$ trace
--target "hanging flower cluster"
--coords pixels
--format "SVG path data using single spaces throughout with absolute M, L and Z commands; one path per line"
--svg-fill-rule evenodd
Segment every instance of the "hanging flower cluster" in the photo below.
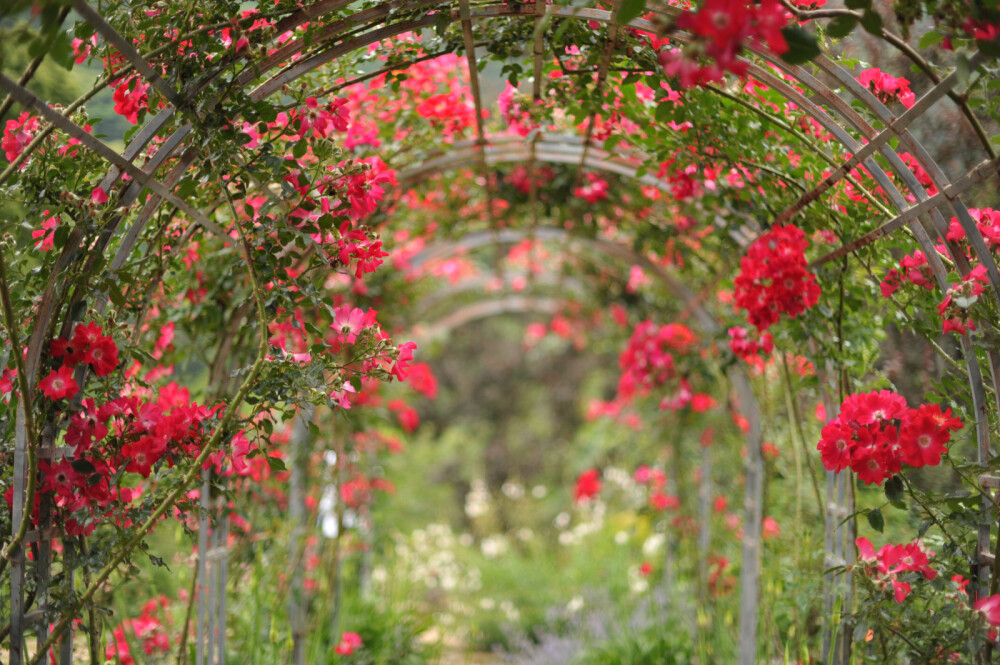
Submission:
M 756 338 L 751 338 L 746 328 L 740 326 L 728 328 L 729 342 L 729 347 L 734 354 L 746 362 L 756 367 L 762 367 L 764 359 L 770 356 L 774 348 L 773 339 L 770 333 L 764 332 Z
M 778 321 L 782 314 L 795 318 L 818 301 L 820 290 L 815 277 L 808 269 L 804 254 L 809 244 L 803 231 L 792 225 L 775 227 L 754 242 L 740 263 L 740 273 L 734 281 L 735 305 L 747 311 L 749 320 L 761 333 Z
M 608 198 L 609 185 L 608 181 L 593 173 L 589 173 L 584 174 L 587 182 L 581 186 L 573 188 L 573 195 L 577 197 L 581 198 L 589 204 L 595 204 Z
M 676 78 L 683 89 L 721 80 L 725 71 L 742 77 L 747 71 L 747 62 L 737 59 L 744 47 L 765 48 L 779 55 L 788 51 L 789 47 L 782 30 L 789 22 L 789 16 L 779 0 L 764 0 L 760 3 L 743 0 L 708 0 L 694 12 L 683 12 L 676 22 L 677 28 L 689 32 L 695 38 L 688 47 L 661 50 L 659 54 L 659 61 L 667 77 Z
M 137 124 L 139 113 L 147 109 L 149 100 L 148 94 L 149 86 L 138 72 L 119 82 L 113 94 L 114 106 L 114 111 L 125 118 L 130 124 Z
M 891 587 L 896 603 L 902 603 L 912 590 L 910 584 L 897 578 L 899 574 L 910 571 L 920 573 L 928 580 L 933 580 L 937 575 L 937 571 L 930 567 L 929 560 L 935 553 L 924 548 L 922 542 L 918 540 L 912 543 L 895 545 L 886 544 L 876 552 L 870 541 L 862 536 L 855 540 L 859 551 L 859 560 L 866 574 L 875 582 L 879 589 L 888 591 Z
M 37 132 L 39 128 L 39 119 L 26 111 L 17 118 L 7 120 L 0 145 L 0 149 L 4 151 L 6 159 L 11 162 L 18 158 Z
M 883 72 L 877 68 L 870 68 L 865 70 L 857 77 L 857 81 L 869 89 L 884 105 L 897 101 L 907 108 L 912 107 L 915 101 L 915 95 L 910 89 L 908 80 L 901 77 L 897 78 Z
M 508 82 L 505 88 L 498 97 L 498 104 L 501 116 L 508 125 L 511 131 L 523 137 L 541 126 L 538 116 L 544 111 L 541 102 L 534 102 L 528 97 L 522 95 Z
M 915 409 L 908 407 L 903 397 L 893 392 L 883 390 L 874 392 L 851 395 L 843 402 L 839 416 L 829 421 L 822 431 L 818 446 L 824 466 L 829 470 L 837 472 L 847 468 L 853 469 L 864 483 L 878 485 L 900 471 L 903 463 L 913 467 L 936 466 L 948 449 L 946 445 L 951 440 L 951 432 L 962 428 L 962 422 L 953 416 L 951 410 L 942 411 L 939 405 L 922 405 Z
M 964 229 L 957 218 L 952 218 L 945 238 L 955 251 L 961 252 L 973 267 L 960 283 L 951 286 L 937 307 L 942 323 L 942 332 L 955 332 L 961 335 L 977 328 L 969 311 L 990 284 L 985 266 L 981 265 L 975 252 L 971 247 Z M 904 280 L 932 291 L 935 285 L 927 256 L 922 251 L 918 250 L 900 259 L 899 268 L 890 269 L 880 285 L 882 296 L 888 298 L 895 294 L 904 284 Z M 1000 212 L 986 208 L 968 210 L 989 249 L 995 253 L 1000 246 Z M 942 239 L 934 248 L 942 256 L 949 256 L 949 250 Z
M 926 256 L 920 249 L 902 258 L 899 263 L 900 269 L 891 269 L 879 287 L 884 298 L 889 298 L 902 286 L 904 278 L 911 283 L 932 291 L 934 286 L 932 273 Z
M 976 326 L 968 311 L 977 301 L 989 283 L 985 266 L 980 264 L 973 268 L 968 275 L 964 276 L 959 284 L 955 284 L 947 291 L 945 299 L 938 306 L 938 312 L 942 320 L 942 331 L 946 333 L 952 331 L 963 335 L 969 330 L 975 330 Z
M 685 324 L 675 323 L 658 325 L 647 319 L 636 327 L 626 347 L 619 356 L 619 366 L 623 371 L 618 383 L 618 394 L 620 398 L 630 399 L 637 394 L 644 395 L 654 388 L 662 386 L 676 377 L 676 370 L 673 352 L 685 353 L 692 348 L 696 340 L 694 333 Z
M 78 391 L 79 387 L 73 377 L 73 368 L 81 362 L 90 365 L 98 377 L 106 376 L 118 367 L 119 362 L 117 346 L 111 337 L 103 335 L 102 327 L 94 323 L 77 325 L 73 340 L 57 339 L 51 343 L 51 355 L 55 358 L 61 358 L 63 364 L 39 382 L 38 387 L 49 399 L 56 400 L 73 397 Z

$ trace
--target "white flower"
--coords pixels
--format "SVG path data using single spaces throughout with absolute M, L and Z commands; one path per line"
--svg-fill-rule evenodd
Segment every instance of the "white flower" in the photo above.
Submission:
M 537 499 L 543 499 L 547 494 L 547 488 L 543 485 L 537 485 L 533 487 L 531 492 L 533 497 Z
M 480 547 L 483 555 L 490 559 L 497 558 L 508 551 L 508 544 L 506 539 L 501 535 L 493 535 L 486 538 L 481 542 Z
M 665 535 L 658 533 L 653 533 L 647 538 L 643 544 L 642 549 L 644 556 L 649 557 L 655 554 L 664 546 L 666 539 Z
M 525 494 L 525 490 L 522 484 L 510 481 L 509 481 L 503 484 L 501 489 L 505 496 L 515 500 L 523 498 Z
M 584 607 L 584 600 L 582 596 L 576 595 L 567 603 L 566 608 L 567 612 L 575 614 Z

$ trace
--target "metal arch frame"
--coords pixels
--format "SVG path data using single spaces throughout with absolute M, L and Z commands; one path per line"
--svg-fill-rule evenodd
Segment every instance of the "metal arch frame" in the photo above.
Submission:
M 782 215 L 790 217 L 819 197 L 856 164 L 864 164 L 892 198 L 900 200 L 897 207 L 911 218 L 897 218 L 898 224 L 909 223 L 922 247 L 929 245 L 929 237 L 916 217 L 919 213 L 937 206 L 933 198 L 922 200 L 920 209 L 906 209 L 904 197 L 896 196 L 899 192 L 879 167 L 867 159 L 877 150 L 882 152 L 888 139 L 896 135 L 906 136 L 906 126 L 955 85 L 957 78 L 953 75 L 944 79 L 925 95 L 907 112 L 897 117 L 886 117 L 887 127 L 869 139 L 868 144 L 853 152 L 855 156 L 843 164 L 829 179 L 807 194 L 798 203 Z M 115 165 L 103 184 L 107 191 L 120 177 L 120 170 L 128 172 L 163 198 L 168 200 L 204 226 L 207 219 L 197 211 L 191 209 L 151 177 L 151 173 L 140 172 L 130 163 L 145 145 L 163 128 L 175 110 L 168 107 L 154 118 L 125 151 L 133 156 L 125 159 L 107 149 L 105 144 L 95 145 L 76 133 L 79 128 L 63 127 L 82 140 L 85 147 L 94 151 Z M 421 19 L 388 25 L 329 48 L 324 47 L 295 64 L 281 71 L 254 91 L 252 97 L 261 98 L 278 89 L 282 83 L 292 80 L 341 54 L 391 35 L 428 24 L 427 17 Z M 940 192 L 944 194 L 939 203 L 950 200 L 964 228 L 970 226 L 970 218 L 964 204 L 954 199 L 958 187 L 974 176 L 984 176 L 993 169 L 995 163 L 985 163 L 957 183 L 938 182 L 942 174 L 935 166 L 924 163 Z M 522 11 L 521 5 L 502 5 L 462 11 L 458 17 L 452 8 L 450 17 L 452 21 L 461 19 L 468 26 L 472 21 L 498 16 L 530 16 L 539 21 L 538 7 L 530 14 Z M 347 0 L 322 0 L 315 4 L 304 8 L 278 23 L 284 30 L 348 6 Z M 368 12 L 373 20 L 380 11 L 383 17 L 388 15 L 389 7 L 407 8 L 436 6 L 435 2 L 392 2 L 338 21 L 328 26 L 324 37 L 335 38 L 338 33 L 337 27 L 351 25 L 352 20 Z M 607 23 L 612 21 L 612 13 L 602 10 L 549 7 L 544 14 L 563 18 L 591 19 Z M 832 102 L 832 91 L 821 84 L 818 89 L 806 80 L 807 70 L 799 67 L 789 67 L 765 53 L 753 53 L 794 77 L 814 92 Z M 970 379 L 977 413 L 985 414 L 985 399 L 981 373 L 974 353 L 967 353 Z M 977 432 L 981 461 L 989 457 L 988 423 L 984 425 L 981 417 Z M 9 79 L 0 79 L 0 86 L 13 96 L 23 98 L 24 88 Z M 223 68 L 197 82 L 188 92 L 206 88 L 212 84 L 230 62 L 224 62 Z M 942 266 L 935 252 L 926 252 L 942 289 L 948 285 L 942 278 Z M 676 15 L 678 11 L 652 2 L 651 11 L 663 15 Z M 995 294 L 998 284 L 998 276 L 995 264 L 991 266 L 987 263 L 990 281 Z M 637 18 L 628 25 L 643 30 L 653 30 L 652 23 Z M 65 117 L 57 118 L 51 110 L 39 109 L 51 123 L 68 122 Z M 844 141 L 850 138 L 842 128 L 830 119 L 841 132 L 833 132 L 847 148 L 853 141 Z M 137 53 L 127 53 L 133 65 L 142 73 L 141 56 Z M 991 357 L 991 368 L 994 372 L 994 385 L 997 383 L 1000 365 Z M 871 109 L 875 106 L 864 95 L 853 89 L 854 94 Z M 180 149 L 185 141 L 178 139 L 173 150 L 164 155 L 164 160 Z M 818 121 L 825 124 L 826 113 L 808 112 Z M 972 223 L 967 232 L 971 240 L 980 234 Z M 301 49 L 303 42 L 295 39 L 287 48 Z M 899 172 L 898 159 L 889 158 L 894 171 Z M 962 346 L 968 351 L 972 351 L 971 342 L 965 337 Z M 751 64 L 753 74 L 766 73 L 761 68 Z M 972 240 L 977 252 L 982 252 L 981 236 L 979 242 Z M 159 89 L 155 74 L 149 77 L 150 82 Z M 273 68 L 276 62 L 266 68 L 254 70 L 254 74 Z M 685 42 L 685 35 L 675 35 L 676 41 Z M 22 498 L 20 492 L 15 492 L 15 505 Z M 190 132 L 190 127 L 181 127 L 178 132 Z M 36 99 L 27 100 L 38 109 Z M 904 173 L 899 173 L 905 182 L 908 178 Z M 23 447 L 25 442 L 19 439 L 19 446 Z M 241 84 L 251 83 L 247 80 L 240 80 Z M 105 24 L 104 29 L 114 30 Z M 162 91 L 169 97 L 169 91 Z M 158 202 L 152 204 L 154 209 Z
M 518 294 L 508 294 L 498 298 L 484 299 L 462 306 L 445 315 L 428 325 L 419 324 L 413 328 L 413 336 L 418 340 L 430 340 L 444 335 L 456 328 L 481 319 L 508 313 L 528 313 L 555 314 L 564 302 L 558 299 Z

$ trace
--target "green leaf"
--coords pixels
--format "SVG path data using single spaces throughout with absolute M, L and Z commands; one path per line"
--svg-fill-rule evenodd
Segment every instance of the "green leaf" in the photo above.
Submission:
M 272 456 L 268 456 L 266 459 L 271 471 L 282 471 L 286 470 L 286 466 L 284 462 L 281 458 Z
M 895 503 L 902 502 L 904 495 L 904 484 L 902 479 L 899 475 L 895 475 L 886 481 L 884 488 L 885 494 L 888 499 L 895 504 Z
M 68 70 L 73 68 L 75 58 L 69 34 L 65 32 L 59 32 L 54 38 L 46 53 L 56 62 Z
M 845 0 L 845 4 L 847 8 L 856 10 L 860 9 L 867 10 L 871 5 L 871 0 Z
M 944 34 L 936 31 L 929 31 L 921 37 L 918 44 L 920 49 L 926 49 L 936 45 L 943 41 L 944 37 Z
M 794 65 L 803 64 L 819 56 L 821 51 L 815 36 L 797 25 L 789 25 L 781 29 L 789 48 L 781 57 L 786 62 Z
M 867 518 L 869 523 L 872 528 L 882 534 L 884 527 L 884 518 L 880 509 L 878 508 L 872 508 L 867 514 Z
M 873 35 L 881 37 L 883 28 L 883 19 L 877 12 L 872 9 L 867 9 L 861 19 L 862 27 L 868 32 Z
M 976 39 L 976 45 L 983 54 L 992 57 L 996 57 L 1000 56 L 1000 44 L 998 44 L 992 40 Z
M 447 29 L 451 23 L 451 19 L 450 12 L 439 12 L 436 16 L 434 27 L 434 29 L 438 37 L 444 38 Z
M 857 17 L 850 15 L 844 15 L 834 18 L 826 27 L 826 31 L 828 35 L 834 38 L 842 38 L 847 36 L 855 28 L 859 21 Z
M 625 24 L 642 15 L 645 8 L 645 0 L 623 0 L 623 1 L 615 19 L 618 24 Z
M 84 474 L 91 474 L 96 472 L 96 468 L 93 463 L 86 459 L 77 459 L 71 462 L 71 466 L 77 473 Z

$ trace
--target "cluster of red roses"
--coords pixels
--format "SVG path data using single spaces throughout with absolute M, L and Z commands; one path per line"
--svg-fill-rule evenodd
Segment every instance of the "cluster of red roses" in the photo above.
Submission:
M 736 306 L 747 310 L 749 321 L 762 332 L 778 321 L 782 313 L 794 318 L 818 302 L 820 290 L 815 277 L 808 269 L 804 254 L 809 244 L 803 231 L 792 225 L 775 227 L 755 241 L 741 261 L 740 273 L 734 281 Z
M 941 455 L 949 450 L 946 445 L 951 440 L 951 432 L 962 427 L 962 422 L 953 416 L 951 410 L 942 411 L 940 405 L 922 405 L 915 409 L 908 407 L 903 397 L 887 390 L 851 395 L 843 402 L 839 416 L 829 421 L 822 431 L 818 446 L 824 466 L 829 470 L 838 472 L 849 467 L 858 474 L 858 478 L 867 484 L 878 484 L 898 473 L 904 463 L 913 467 L 934 466 L 940 463 Z
M 946 333 L 952 331 L 962 334 L 977 328 L 968 311 L 989 284 L 985 267 L 978 263 L 978 258 L 969 244 L 965 230 L 956 218 L 952 218 L 945 239 L 954 245 L 974 267 L 963 277 L 961 282 L 952 286 L 938 305 L 938 312 L 942 320 L 942 331 Z M 883 297 L 889 298 L 903 286 L 904 280 L 929 290 L 934 288 L 933 277 L 926 254 L 918 250 L 900 259 L 899 268 L 890 269 L 881 283 L 880 288 Z M 994 251 L 1000 246 L 1000 212 L 986 208 L 968 210 L 988 248 Z M 948 249 L 942 241 L 934 249 L 943 256 L 948 256 Z
M 876 552 L 872 544 L 865 537 L 859 537 L 855 540 L 859 551 L 859 560 L 864 566 L 865 572 L 874 579 L 881 589 L 888 590 L 891 586 L 897 603 L 902 603 L 912 590 L 910 584 L 897 578 L 900 573 L 911 571 L 920 573 L 928 580 L 933 580 L 938 572 L 929 566 L 929 560 L 935 553 L 925 549 L 919 540 L 912 543 L 895 545 L 886 544 Z
M 902 258 L 899 263 L 900 269 L 892 268 L 882 282 L 880 288 L 882 296 L 889 299 L 902 285 L 904 278 L 911 283 L 929 290 L 934 289 L 933 274 L 930 269 L 926 256 L 920 249 Z
M 745 0 L 707 0 L 695 11 L 683 12 L 677 20 L 677 27 L 690 33 L 695 39 L 685 49 L 666 49 L 659 52 L 659 60 L 667 76 L 677 79 L 682 89 L 721 80 L 725 71 L 742 77 L 747 71 L 747 63 L 737 58 L 747 44 L 757 48 L 766 48 L 778 55 L 787 52 L 789 47 L 782 30 L 789 22 L 789 14 L 778 0 L 763 0 L 757 3 Z M 705 65 L 699 61 L 704 58 L 708 60 Z
M 119 365 L 118 347 L 110 336 L 103 335 L 103 329 L 94 322 L 87 325 L 77 324 L 72 340 L 56 339 L 51 344 L 51 355 L 55 358 L 61 358 L 63 364 L 59 369 L 51 371 L 49 375 L 39 382 L 38 387 L 46 396 L 53 400 L 71 398 L 80 390 L 73 376 L 73 368 L 80 363 L 89 364 L 97 376 L 102 377 L 114 371 Z
M 857 78 L 858 82 L 868 88 L 884 105 L 898 100 L 906 108 L 912 107 L 915 102 L 915 95 L 910 89 L 908 80 L 902 77 L 898 78 L 883 72 L 877 68 L 870 68 L 863 71 Z
M 189 401 L 187 390 L 172 382 L 160 390 L 156 401 L 146 401 L 136 396 L 120 396 L 98 406 L 91 398 L 83 400 L 82 408 L 71 417 L 65 436 L 65 443 L 74 449 L 73 458 L 50 463 L 42 460 L 39 467 L 43 477 L 41 493 L 51 496 L 54 505 L 66 518 L 67 532 L 72 533 L 89 533 L 96 526 L 97 518 L 120 504 L 128 504 L 139 493 L 135 490 L 113 486 L 109 481 L 121 470 L 148 478 L 154 465 L 165 457 L 171 464 L 174 458 L 193 457 L 200 453 L 203 443 L 201 424 L 216 411 Z
M 652 389 L 663 385 L 676 377 L 676 371 L 673 352 L 684 353 L 691 349 L 696 339 L 694 334 L 685 324 L 675 323 L 658 325 L 647 319 L 636 327 L 626 347 L 619 356 L 619 366 L 623 370 L 618 385 L 618 397 L 627 400 L 638 394 L 645 395 Z

